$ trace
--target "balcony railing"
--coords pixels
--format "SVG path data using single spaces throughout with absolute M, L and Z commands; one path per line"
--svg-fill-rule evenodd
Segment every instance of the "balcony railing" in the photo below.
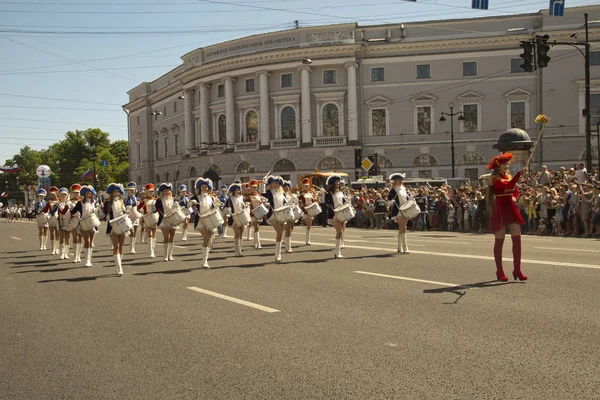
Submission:
M 243 143 L 235 143 L 234 148 L 235 152 L 254 151 L 259 149 L 259 142 L 245 142 Z
M 330 137 L 317 137 L 313 138 L 313 146 L 323 147 L 345 145 L 347 141 L 347 137 L 345 136 L 332 136 Z
M 283 139 L 271 140 L 270 143 L 270 148 L 273 149 L 280 149 L 295 148 L 299 148 L 300 146 L 300 140 L 299 138 L 297 139 Z
M 226 148 L 226 145 L 216 144 L 210 144 L 212 145 L 208 145 L 207 151 L 207 155 L 213 155 L 220 154 L 224 152 Z

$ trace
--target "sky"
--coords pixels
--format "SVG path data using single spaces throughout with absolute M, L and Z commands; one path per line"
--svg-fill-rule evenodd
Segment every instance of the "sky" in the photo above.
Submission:
M 297 19 L 300 27 L 348 22 L 357 22 L 363 25 L 534 13 L 548 8 L 549 0 L 489 0 L 489 10 L 471 10 L 471 0 L 327 0 L 32 0 L 0 0 L 0 136 L 0 166 L 26 145 L 39 150 L 63 139 L 66 131 L 99 127 L 109 133 L 111 140 L 127 140 L 127 119 L 121 106 L 129 101 L 126 92 L 144 81 L 152 81 L 180 64 L 181 56 L 197 48 L 259 33 L 292 29 Z M 599 4 L 597 0 L 565 0 L 566 7 Z

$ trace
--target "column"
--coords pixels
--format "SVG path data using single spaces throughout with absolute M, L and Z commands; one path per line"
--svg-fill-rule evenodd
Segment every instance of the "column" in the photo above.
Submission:
M 201 148 L 205 147 L 208 143 L 212 143 L 212 140 L 210 140 L 210 113 L 208 105 L 210 103 L 208 98 L 210 85 L 203 83 L 198 85 L 200 96 L 200 146 Z
M 347 113 L 348 117 L 348 140 L 350 143 L 354 142 L 358 142 L 358 112 L 357 89 L 356 73 L 357 63 L 352 62 L 344 64 L 348 72 L 348 109 Z
M 227 148 L 232 147 L 235 142 L 235 123 L 234 106 L 233 83 L 236 79 L 229 77 L 223 78 L 225 86 L 226 113 L 226 132 Z
M 184 105 L 185 111 L 184 109 L 185 117 L 184 115 L 185 129 L 185 154 L 189 155 L 192 149 L 196 147 L 195 144 L 195 127 L 193 113 L 193 90 L 185 90 L 184 95 Z
M 260 101 L 260 117 L 259 121 L 260 131 L 260 146 L 265 148 L 270 146 L 270 127 L 269 104 L 268 79 L 270 74 L 266 71 L 258 72 L 259 79 Z
M 311 110 L 310 87 L 310 74 L 311 68 L 308 66 L 302 66 L 298 69 L 301 71 L 301 117 L 302 145 L 308 145 L 312 142 L 311 121 Z

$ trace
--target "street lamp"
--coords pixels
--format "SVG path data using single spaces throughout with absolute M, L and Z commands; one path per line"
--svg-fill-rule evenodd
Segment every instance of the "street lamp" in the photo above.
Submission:
M 93 161 L 93 187 L 98 188 L 97 182 L 96 171 L 96 162 L 97 158 L 96 147 L 97 146 L 93 145 L 90 148 L 91 151 L 90 160 Z
M 453 110 L 455 105 L 452 101 L 447 105 L 450 109 L 450 113 L 441 112 L 441 116 L 439 120 L 441 122 L 446 122 L 445 116 L 450 117 L 451 127 L 451 146 L 452 168 L 452 178 L 456 177 L 455 176 L 455 159 L 454 136 L 454 117 L 459 116 L 457 121 L 463 121 L 464 119 L 463 112 L 461 111 L 454 113 Z

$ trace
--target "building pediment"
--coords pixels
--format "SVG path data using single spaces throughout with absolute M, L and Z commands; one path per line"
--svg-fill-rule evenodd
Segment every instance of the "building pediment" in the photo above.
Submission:
M 424 94 L 421 95 L 412 99 L 411 100 L 415 106 L 433 105 L 433 103 L 438 99 L 435 97 L 430 95 Z
M 300 99 L 300 94 L 295 94 L 291 95 L 273 96 L 272 97 L 273 103 L 276 104 L 292 104 L 299 103 Z
M 391 103 L 393 101 L 383 96 L 376 96 L 366 101 L 367 104 L 372 105 L 387 105 Z
M 327 101 L 336 101 L 344 99 L 345 93 L 346 92 L 340 91 L 338 92 L 332 92 L 318 93 L 314 94 L 315 100 L 318 101 L 322 102 Z
M 528 97 L 532 95 L 532 92 L 530 92 L 524 89 L 518 88 L 517 88 L 505 94 L 505 97 L 515 97 L 524 96 Z
M 479 99 L 483 98 L 483 95 L 480 94 L 472 91 L 469 91 L 457 97 L 457 99 L 462 100 L 472 100 Z

